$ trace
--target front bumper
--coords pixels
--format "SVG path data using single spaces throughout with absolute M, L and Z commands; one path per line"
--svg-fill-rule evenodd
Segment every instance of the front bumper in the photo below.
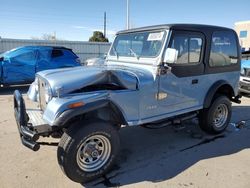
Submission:
M 239 91 L 243 93 L 250 94 L 250 79 L 246 77 L 240 77 L 239 86 Z
M 25 103 L 21 94 L 17 89 L 14 93 L 14 113 L 16 121 L 20 136 L 22 144 L 27 147 L 35 151 L 39 150 L 40 146 L 39 142 L 36 141 L 38 140 L 40 135 L 42 135 L 51 131 L 51 127 L 45 123 L 42 119 L 41 111 L 37 110 L 26 110 Z

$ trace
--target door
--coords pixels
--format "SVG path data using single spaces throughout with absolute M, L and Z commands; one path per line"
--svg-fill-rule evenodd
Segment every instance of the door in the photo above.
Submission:
M 33 81 L 35 77 L 36 54 L 36 50 L 30 49 L 21 48 L 21 49 L 16 50 L 9 54 L 7 59 L 4 61 L 3 66 L 3 71 L 4 83 L 7 84 L 14 84 L 29 83 Z
M 44 48 L 46 49 L 39 49 L 38 52 L 37 63 L 36 68 L 36 72 L 37 72 L 50 69 L 55 68 L 57 67 L 53 66 L 52 62 L 51 61 L 51 52 L 52 50 L 48 48 L 49 49 Z
M 199 91 L 203 86 L 201 82 L 201 78 L 204 71 L 204 63 L 203 56 L 205 41 L 205 37 L 202 33 L 182 31 L 174 31 L 171 38 L 170 42 L 169 47 L 177 50 L 178 54 L 177 61 L 173 64 L 168 64 L 171 68 L 171 73 L 161 73 L 159 83 L 158 104 L 161 111 L 165 113 L 173 113 L 177 115 L 185 112 L 186 111 L 192 111 L 192 109 L 198 108 L 201 104 L 201 100 L 202 96 L 199 96 Z

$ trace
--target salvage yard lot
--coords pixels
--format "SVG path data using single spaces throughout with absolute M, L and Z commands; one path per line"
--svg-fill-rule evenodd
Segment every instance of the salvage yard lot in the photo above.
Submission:
M 58 149 L 54 146 L 42 146 L 38 152 L 34 152 L 22 146 L 19 137 L 13 114 L 13 99 L 12 94 L 15 89 L 20 89 L 23 93 L 27 92 L 28 86 L 21 87 L 0 88 L 0 153 L 0 187 L 72 187 L 95 186 L 102 187 L 106 186 L 153 187 L 217 187 L 221 188 L 232 187 L 250 187 L 250 120 L 246 122 L 246 125 L 240 129 L 234 128 L 233 123 L 245 120 L 250 119 L 250 99 L 243 96 L 241 105 L 233 104 L 233 114 L 230 125 L 225 133 L 215 136 L 210 136 L 200 131 L 195 120 L 191 121 L 185 123 L 185 128 L 181 129 L 176 129 L 169 127 L 154 130 L 137 127 L 124 128 L 120 131 L 122 146 L 119 158 L 115 169 L 106 176 L 86 185 L 77 184 L 69 180 L 63 173 L 57 163 L 56 150 Z M 57 141 L 53 139 L 53 143 Z

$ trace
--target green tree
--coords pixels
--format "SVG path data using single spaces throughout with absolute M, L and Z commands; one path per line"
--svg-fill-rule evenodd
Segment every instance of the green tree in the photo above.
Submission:
M 109 42 L 109 41 L 105 36 L 104 38 L 104 34 L 102 32 L 98 31 L 94 31 L 93 34 L 94 35 L 89 38 L 89 42 Z

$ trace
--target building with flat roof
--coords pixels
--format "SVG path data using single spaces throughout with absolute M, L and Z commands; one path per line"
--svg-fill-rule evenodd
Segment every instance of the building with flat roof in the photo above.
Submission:
M 236 22 L 235 25 L 235 31 L 237 32 L 239 39 L 240 44 L 242 48 L 242 51 L 249 51 L 250 49 L 250 20 L 248 21 L 244 21 Z

